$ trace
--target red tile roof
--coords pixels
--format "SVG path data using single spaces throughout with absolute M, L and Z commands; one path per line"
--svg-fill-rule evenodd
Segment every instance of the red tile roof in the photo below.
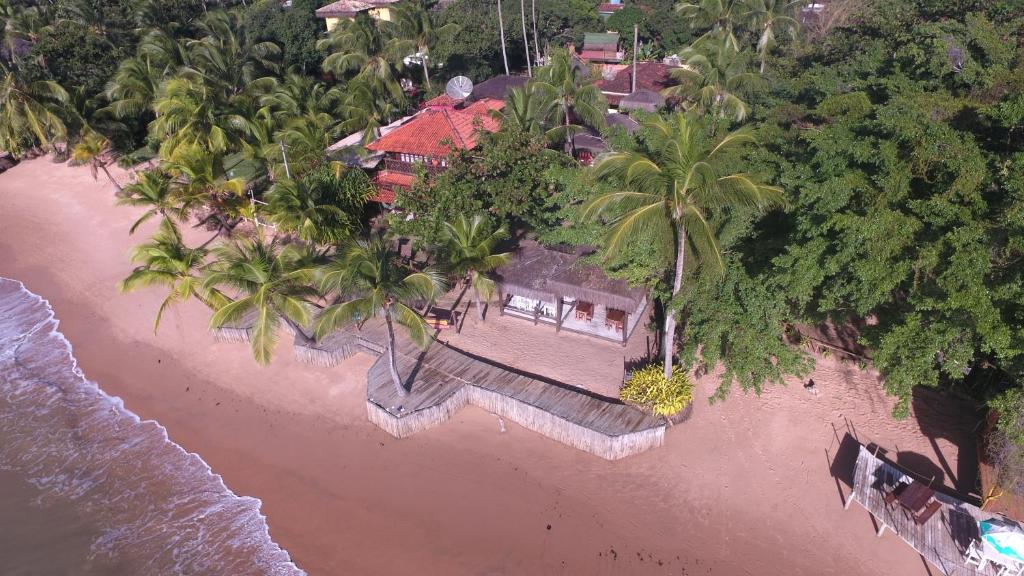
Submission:
M 500 128 L 500 122 L 490 116 L 489 111 L 504 108 L 504 101 L 484 98 L 463 109 L 432 108 L 424 110 L 416 115 L 412 120 L 367 146 L 370 150 L 394 153 L 403 153 L 434 157 L 444 157 L 453 149 L 473 149 L 478 141 L 478 127 L 493 133 Z
M 422 109 L 438 107 L 445 107 L 450 108 L 455 107 L 456 101 L 446 94 L 442 94 L 422 103 L 420 107 Z
M 617 62 L 622 60 L 622 55 L 615 50 L 599 50 L 585 49 L 580 52 L 580 57 L 585 60 L 592 61 L 612 61 Z
M 376 174 L 373 181 L 377 188 L 377 192 L 375 196 L 371 197 L 371 201 L 389 204 L 393 204 L 396 196 L 394 189 L 397 187 L 406 188 L 411 188 L 416 178 L 414 175 L 395 172 L 384 170 Z
M 611 13 L 616 12 L 622 9 L 626 5 L 619 3 L 621 4 L 607 3 L 603 3 L 599 5 L 598 10 L 599 13 Z
M 649 62 L 637 62 L 637 90 L 647 90 L 658 92 L 676 83 L 670 73 L 673 67 L 660 62 Z M 620 70 L 610 79 L 600 79 L 595 83 L 605 95 L 610 105 L 618 105 L 622 98 L 632 92 L 632 66 L 626 66 Z

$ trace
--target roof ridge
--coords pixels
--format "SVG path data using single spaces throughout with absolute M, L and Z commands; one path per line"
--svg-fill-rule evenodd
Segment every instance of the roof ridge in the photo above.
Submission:
M 445 108 L 440 110 L 444 116 L 450 127 L 453 134 L 457 136 L 461 144 L 461 149 L 468 149 L 468 147 L 458 128 L 455 124 L 453 119 L 452 119 L 448 109 Z

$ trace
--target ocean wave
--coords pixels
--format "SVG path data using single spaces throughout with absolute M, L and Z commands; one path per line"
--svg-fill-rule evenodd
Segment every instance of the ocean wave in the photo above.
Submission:
M 198 455 L 187 451 L 170 440 L 165 429 L 154 421 L 144 421 L 123 406 L 121 399 L 109 396 L 83 375 L 48 303 L 15 280 L 0 279 L 0 468 L 16 471 L 41 490 L 44 498 L 69 502 L 100 528 L 100 535 L 92 544 L 90 555 L 94 560 L 113 561 L 137 574 L 296 575 L 305 574 L 270 537 L 259 499 L 235 495 Z

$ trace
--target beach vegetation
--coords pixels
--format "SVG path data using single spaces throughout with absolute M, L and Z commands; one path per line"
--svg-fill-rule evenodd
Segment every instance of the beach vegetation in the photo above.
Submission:
M 683 113 L 677 113 L 668 120 L 652 119 L 646 123 L 645 150 L 631 152 L 615 152 L 604 155 L 594 167 L 594 179 L 612 181 L 616 189 L 591 200 L 582 208 L 583 218 L 601 219 L 609 225 L 605 243 L 606 250 L 614 255 L 628 241 L 639 236 L 652 240 L 653 249 L 674 251 L 671 296 L 676 297 L 682 289 L 688 252 L 698 266 L 713 274 L 723 275 L 724 266 L 715 223 L 718 212 L 739 209 L 765 210 L 782 204 L 782 189 L 763 183 L 756 175 L 732 171 L 747 148 L 756 141 L 750 130 L 740 129 L 716 138 L 709 135 L 709 127 L 701 118 Z M 665 318 L 664 367 L 666 380 L 672 380 L 673 357 L 676 347 L 677 303 L 669 301 Z
M 621 400 L 641 406 L 660 416 L 671 417 L 689 406 L 693 400 L 693 385 L 687 373 L 682 370 L 667 370 L 661 365 L 654 364 L 631 372 L 620 393 Z M 670 373 L 671 377 L 665 377 Z
M 156 232 L 150 240 L 134 248 L 130 259 L 139 265 L 119 284 L 120 291 L 127 292 L 150 286 L 164 286 L 170 291 L 158 309 L 154 323 L 154 332 L 158 329 L 164 313 L 173 305 L 195 298 L 213 310 L 228 304 L 229 299 L 219 290 L 204 283 L 203 274 L 207 264 L 208 251 L 205 247 L 191 248 L 185 245 L 177 226 L 168 218 L 160 223 Z
M 496 251 L 501 242 L 508 238 L 508 230 L 502 226 L 493 227 L 484 213 L 478 213 L 469 218 L 462 214 L 452 221 L 445 223 L 444 243 L 440 250 L 443 260 L 445 270 L 459 278 L 473 291 L 473 296 L 479 319 L 484 319 L 482 303 L 490 300 L 497 292 L 496 282 L 488 275 L 499 267 L 511 261 L 512 253 Z
M 233 326 L 248 320 L 250 345 L 254 359 L 262 366 L 270 363 L 283 324 L 295 335 L 312 325 L 313 307 L 311 303 L 319 296 L 313 284 L 316 267 L 314 255 L 303 245 L 287 244 L 278 236 L 268 240 L 259 235 L 250 239 L 238 239 L 218 246 L 212 250 L 210 264 L 204 268 L 202 287 L 208 291 L 217 290 L 228 297 L 228 301 L 215 309 L 209 323 L 211 329 Z
M 319 268 L 317 285 L 322 293 L 334 295 L 335 302 L 321 310 L 314 325 L 317 339 L 346 326 L 361 324 L 372 318 L 382 317 L 387 327 L 387 351 L 388 367 L 395 386 L 401 396 L 410 394 L 400 374 L 397 359 L 395 325 L 400 326 L 409 340 L 417 346 L 426 347 L 433 339 L 431 328 L 413 306 L 417 304 L 426 306 L 445 291 L 442 275 L 430 267 L 418 271 L 401 262 L 399 257 L 379 236 L 366 240 L 359 240 L 342 249 L 326 264 Z

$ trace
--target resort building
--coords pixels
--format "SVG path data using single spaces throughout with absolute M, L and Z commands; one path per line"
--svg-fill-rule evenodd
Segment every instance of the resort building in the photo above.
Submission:
M 373 200 L 385 204 L 394 203 L 396 189 L 411 187 L 420 168 L 432 174 L 447 169 L 449 152 L 456 149 L 469 150 L 478 144 L 480 130 L 495 132 L 500 128 L 500 121 L 491 116 L 491 111 L 504 108 L 504 100 L 482 99 L 467 105 L 454 101 L 445 94 L 424 103 L 422 110 L 406 122 L 390 131 L 365 147 L 368 151 L 383 154 L 383 168 L 373 177 L 377 192 Z
M 392 5 L 397 3 L 401 0 L 338 0 L 316 10 L 314 15 L 325 20 L 328 33 L 334 29 L 342 19 L 350 19 L 362 12 L 366 12 L 370 17 L 390 22 L 393 18 L 393 9 Z
M 496 275 L 499 291 L 499 313 L 528 320 L 536 325 L 542 323 L 555 326 L 556 332 L 564 330 L 626 344 L 646 313 L 648 302 L 646 292 L 641 288 L 631 288 L 626 281 L 610 279 L 598 266 L 579 261 L 582 254 L 551 249 L 525 241 L 510 263 L 498 269 Z
M 584 37 L 584 43 L 582 51 L 579 54 L 579 58 L 585 62 L 590 63 L 619 63 L 624 59 L 625 53 L 618 48 L 619 40 L 619 34 L 616 32 L 608 32 L 604 33 L 586 33 Z M 570 51 L 574 51 L 575 47 L 570 44 Z

